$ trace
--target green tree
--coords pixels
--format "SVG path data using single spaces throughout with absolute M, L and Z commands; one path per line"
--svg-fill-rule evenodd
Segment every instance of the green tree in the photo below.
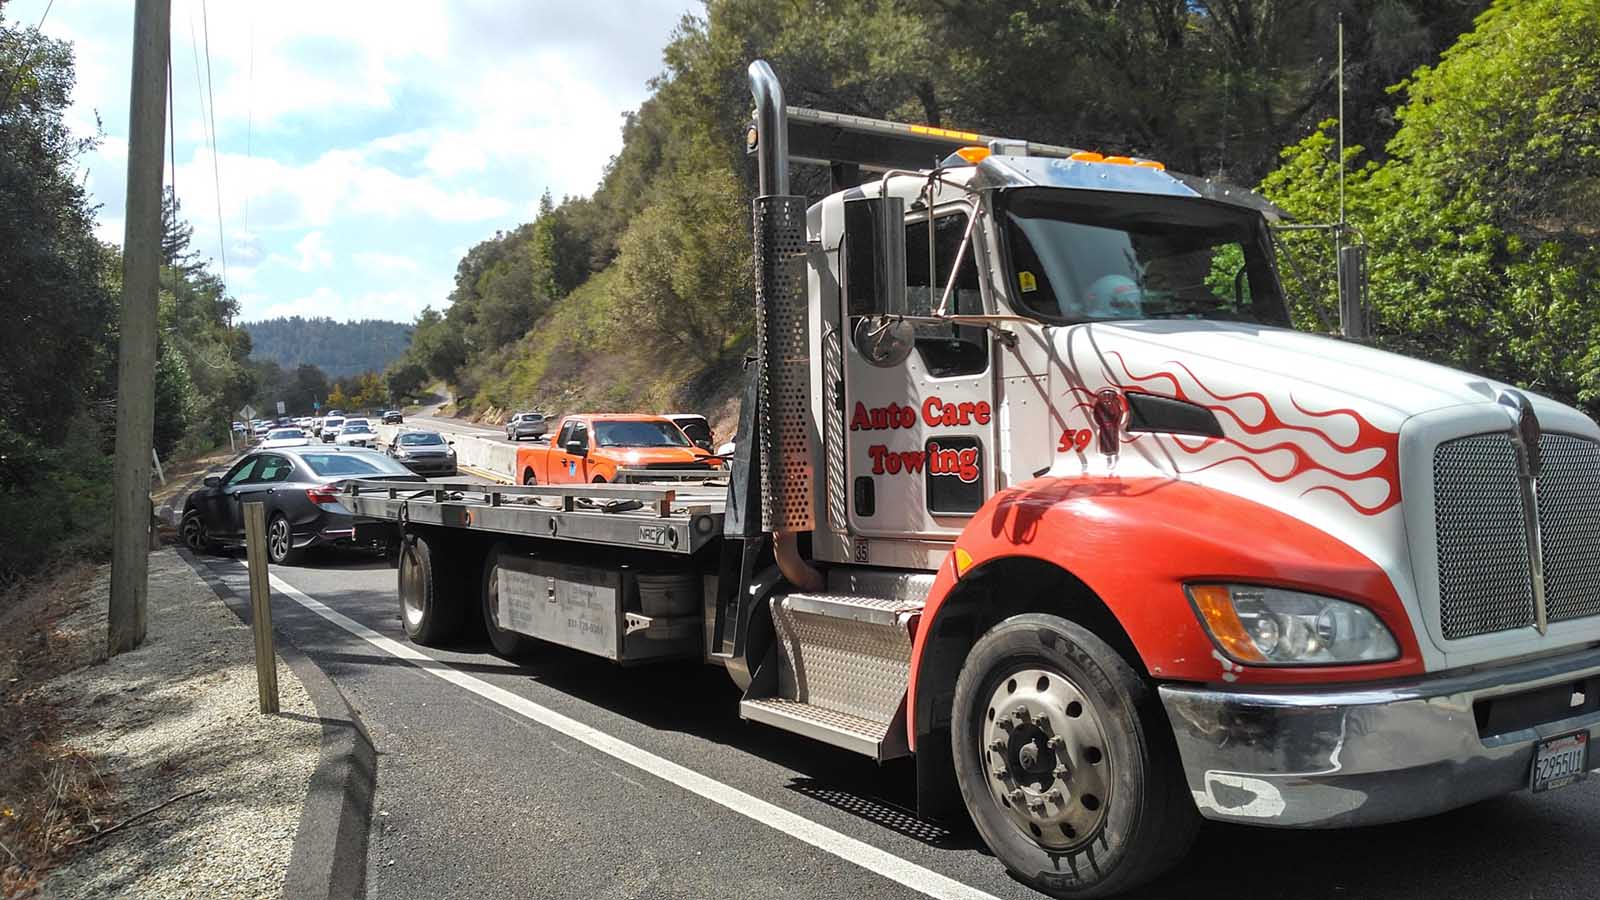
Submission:
M 1387 346 L 1476 371 L 1600 410 L 1600 251 L 1595 245 L 1600 205 L 1600 0 L 1500 0 L 1433 66 L 1424 66 L 1395 88 L 1407 98 L 1385 160 L 1360 163 L 1346 184 L 1349 215 L 1371 243 L 1372 300 L 1378 341 Z M 1283 164 L 1262 187 L 1291 213 L 1313 221 L 1332 218 L 1337 170 L 1326 128 L 1285 151 Z M 1314 281 L 1329 282 L 1330 259 L 1309 254 Z M 1348 150 L 1347 163 L 1359 162 L 1363 150 Z

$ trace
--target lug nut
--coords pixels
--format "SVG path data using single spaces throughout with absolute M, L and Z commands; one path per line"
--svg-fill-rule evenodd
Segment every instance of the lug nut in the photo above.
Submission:
M 1070 770 L 1066 765 L 1058 764 L 1053 771 L 1053 774 L 1058 778 L 1064 780 L 1068 779 L 1070 776 Z
M 1045 804 L 1043 800 L 1039 799 L 1035 799 L 1030 801 L 1028 805 L 1031 810 L 1042 813 L 1045 809 Z
M 1053 735 L 1048 739 L 1047 746 L 1051 749 L 1057 751 L 1063 750 L 1066 745 L 1064 738 L 1059 735 Z
M 1007 770 L 1003 767 L 994 769 L 993 772 L 994 777 L 999 780 L 1005 780 L 1008 774 Z
M 995 740 L 989 745 L 989 749 L 993 752 L 1003 754 L 1007 748 L 1006 742 L 998 740 Z
M 1009 794 L 1010 799 L 1015 803 L 1019 803 L 1023 802 L 1025 796 L 1023 791 L 1019 789 L 1013 789 Z
M 1047 796 L 1047 799 L 1052 803 L 1059 805 L 1063 804 L 1064 800 L 1062 792 L 1058 790 L 1051 790 Z
M 1017 724 L 1026 724 L 1030 719 L 1030 713 L 1025 709 L 1018 709 L 1013 715 Z

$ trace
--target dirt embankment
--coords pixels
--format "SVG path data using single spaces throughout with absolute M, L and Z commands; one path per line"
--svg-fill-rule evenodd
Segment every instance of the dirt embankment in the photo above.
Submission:
M 0 826 L 0 897 L 278 897 L 310 780 L 320 749 L 320 725 L 305 689 L 286 666 L 278 664 L 282 715 L 258 714 L 251 635 L 175 552 L 164 550 L 151 554 L 148 633 L 141 647 L 109 659 L 104 656 L 109 566 L 76 565 L 9 591 L 0 601 Z

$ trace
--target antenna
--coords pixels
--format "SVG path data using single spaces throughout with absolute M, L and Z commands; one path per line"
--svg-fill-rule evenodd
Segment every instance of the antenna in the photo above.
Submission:
M 1338 132 L 1338 203 L 1339 207 L 1338 230 L 1341 242 L 1346 222 L 1345 211 L 1345 172 L 1344 155 L 1345 151 L 1344 92 L 1343 14 L 1341 10 L 1337 15 L 1337 30 Z

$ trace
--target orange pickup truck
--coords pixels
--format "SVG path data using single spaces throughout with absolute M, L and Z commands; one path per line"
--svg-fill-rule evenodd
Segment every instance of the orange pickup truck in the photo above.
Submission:
M 520 484 L 549 484 L 614 482 L 620 468 L 665 469 L 721 468 L 721 461 L 702 448 L 695 446 L 673 422 L 663 417 L 637 414 L 587 414 L 564 417 L 549 444 L 521 448 L 517 450 L 515 470 Z

